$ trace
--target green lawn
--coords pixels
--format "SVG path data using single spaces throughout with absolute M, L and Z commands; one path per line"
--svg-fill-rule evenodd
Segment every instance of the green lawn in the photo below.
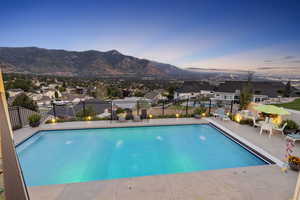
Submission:
M 289 109 L 297 110 L 300 111 L 300 98 L 293 101 L 294 102 L 279 104 L 274 104 L 275 106 L 282 107 Z

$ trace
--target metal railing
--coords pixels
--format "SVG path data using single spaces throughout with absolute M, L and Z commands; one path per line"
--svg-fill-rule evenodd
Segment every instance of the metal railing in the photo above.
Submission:
M 199 112 L 198 108 L 208 116 L 214 112 L 218 108 L 222 108 L 228 113 L 233 113 L 237 112 L 238 108 L 238 104 L 233 101 L 224 101 L 207 99 L 205 100 L 194 99 L 176 100 L 160 100 L 155 102 L 155 103 L 145 99 L 135 100 L 122 100 L 111 100 L 107 101 L 93 100 L 82 101 L 78 103 L 70 103 L 58 104 L 52 103 L 52 107 L 48 113 L 48 114 L 53 116 L 55 118 L 65 119 L 69 120 L 88 117 L 93 117 L 102 118 L 108 120 L 116 120 L 121 115 L 135 115 L 140 116 L 144 118 L 152 118 L 181 117 L 190 117 Z
M 43 112 L 38 112 L 25 108 L 19 106 L 15 106 L 13 107 L 9 107 L 8 109 L 10 120 L 12 127 L 13 130 L 15 130 L 23 127 L 29 125 L 29 123 L 28 118 L 33 114 L 37 114 L 41 115 L 41 121 L 44 121 L 47 117 L 47 113 Z

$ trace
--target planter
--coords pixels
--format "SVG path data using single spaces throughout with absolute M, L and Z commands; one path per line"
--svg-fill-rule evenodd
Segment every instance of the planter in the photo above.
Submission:
M 300 169 L 300 164 L 297 164 L 293 162 L 289 162 L 289 165 L 291 169 L 295 171 L 299 171 Z
M 38 127 L 40 125 L 40 121 L 36 121 L 38 122 L 31 122 L 28 124 L 32 127 Z

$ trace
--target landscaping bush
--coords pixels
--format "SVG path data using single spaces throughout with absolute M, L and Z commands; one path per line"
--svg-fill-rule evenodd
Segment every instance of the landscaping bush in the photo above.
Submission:
M 31 127 L 35 127 L 39 126 L 41 117 L 39 114 L 33 114 L 28 117 L 29 124 Z
M 242 124 L 247 124 L 251 126 L 253 126 L 253 121 L 250 119 L 242 119 L 242 121 L 241 119 L 239 123 Z
M 125 109 L 119 108 L 117 108 L 116 113 L 117 114 L 125 113 Z
M 92 106 L 87 106 L 86 110 L 85 108 L 85 113 L 84 110 L 82 110 L 76 113 L 77 118 L 78 117 L 81 117 L 92 116 L 92 117 L 96 115 L 96 113 L 93 108 Z
M 286 120 L 282 122 L 281 126 L 283 126 L 286 122 L 287 124 L 286 129 L 289 130 L 294 129 L 298 129 L 299 127 L 299 126 L 295 121 L 291 120 Z
M 75 118 L 63 119 L 58 118 L 54 121 L 57 123 L 69 122 L 82 121 L 87 121 L 87 118 L 85 117 L 79 117 Z M 91 120 L 88 121 L 97 121 L 106 120 L 110 120 L 110 118 L 108 117 L 102 118 L 96 117 L 92 117 Z M 51 119 L 49 120 L 48 120 L 45 122 L 46 124 L 53 123 Z
M 202 113 L 206 113 L 206 108 L 202 107 L 199 107 L 195 109 L 193 113 L 195 115 L 201 115 Z
M 12 104 L 14 106 L 18 106 L 29 109 L 34 111 L 38 111 L 38 107 L 35 101 L 34 101 L 29 97 L 25 94 L 22 94 L 18 95 L 15 99 Z

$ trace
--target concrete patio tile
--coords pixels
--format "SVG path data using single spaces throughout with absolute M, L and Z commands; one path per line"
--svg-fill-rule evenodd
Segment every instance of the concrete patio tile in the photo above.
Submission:
M 293 194 L 297 173 L 290 171 L 287 173 L 282 173 L 279 167 L 275 166 L 269 166 L 239 168 L 207 171 L 197 173 L 183 174 L 179 174 L 171 178 L 171 190 L 175 200 L 183 199 L 190 200 L 220 200 L 218 199 L 231 200 L 235 199 L 238 200 L 242 199 L 245 200 L 265 199 L 280 200 L 290 198 L 289 194 Z M 290 185 L 290 187 L 286 186 Z
M 50 199 L 57 200 L 66 200 L 70 199 L 75 200 L 115 200 L 115 187 L 116 181 L 92 181 L 90 182 L 75 183 L 67 184 L 62 184 L 45 186 L 31 187 L 30 190 L 30 196 L 32 200 Z
M 55 200 L 58 199 L 59 195 L 62 193 L 66 186 L 65 184 L 60 184 L 56 185 L 38 186 L 28 187 L 28 191 L 30 198 L 30 200 L 36 200 L 51 199 Z
M 77 200 L 84 200 L 82 199 L 89 200 L 106 200 L 104 199 L 110 200 L 114 200 L 115 198 L 115 182 L 113 181 L 93 181 L 89 182 L 79 183 L 67 184 L 67 185 L 63 191 L 56 200 L 64 200 L 68 199 Z
M 168 176 L 149 176 L 145 177 L 142 177 L 123 180 L 121 180 L 117 183 L 116 188 L 116 199 L 119 200 L 127 199 L 134 200 L 152 200 L 156 199 L 160 200 L 169 200 L 173 199 L 172 196 L 169 183 Z

